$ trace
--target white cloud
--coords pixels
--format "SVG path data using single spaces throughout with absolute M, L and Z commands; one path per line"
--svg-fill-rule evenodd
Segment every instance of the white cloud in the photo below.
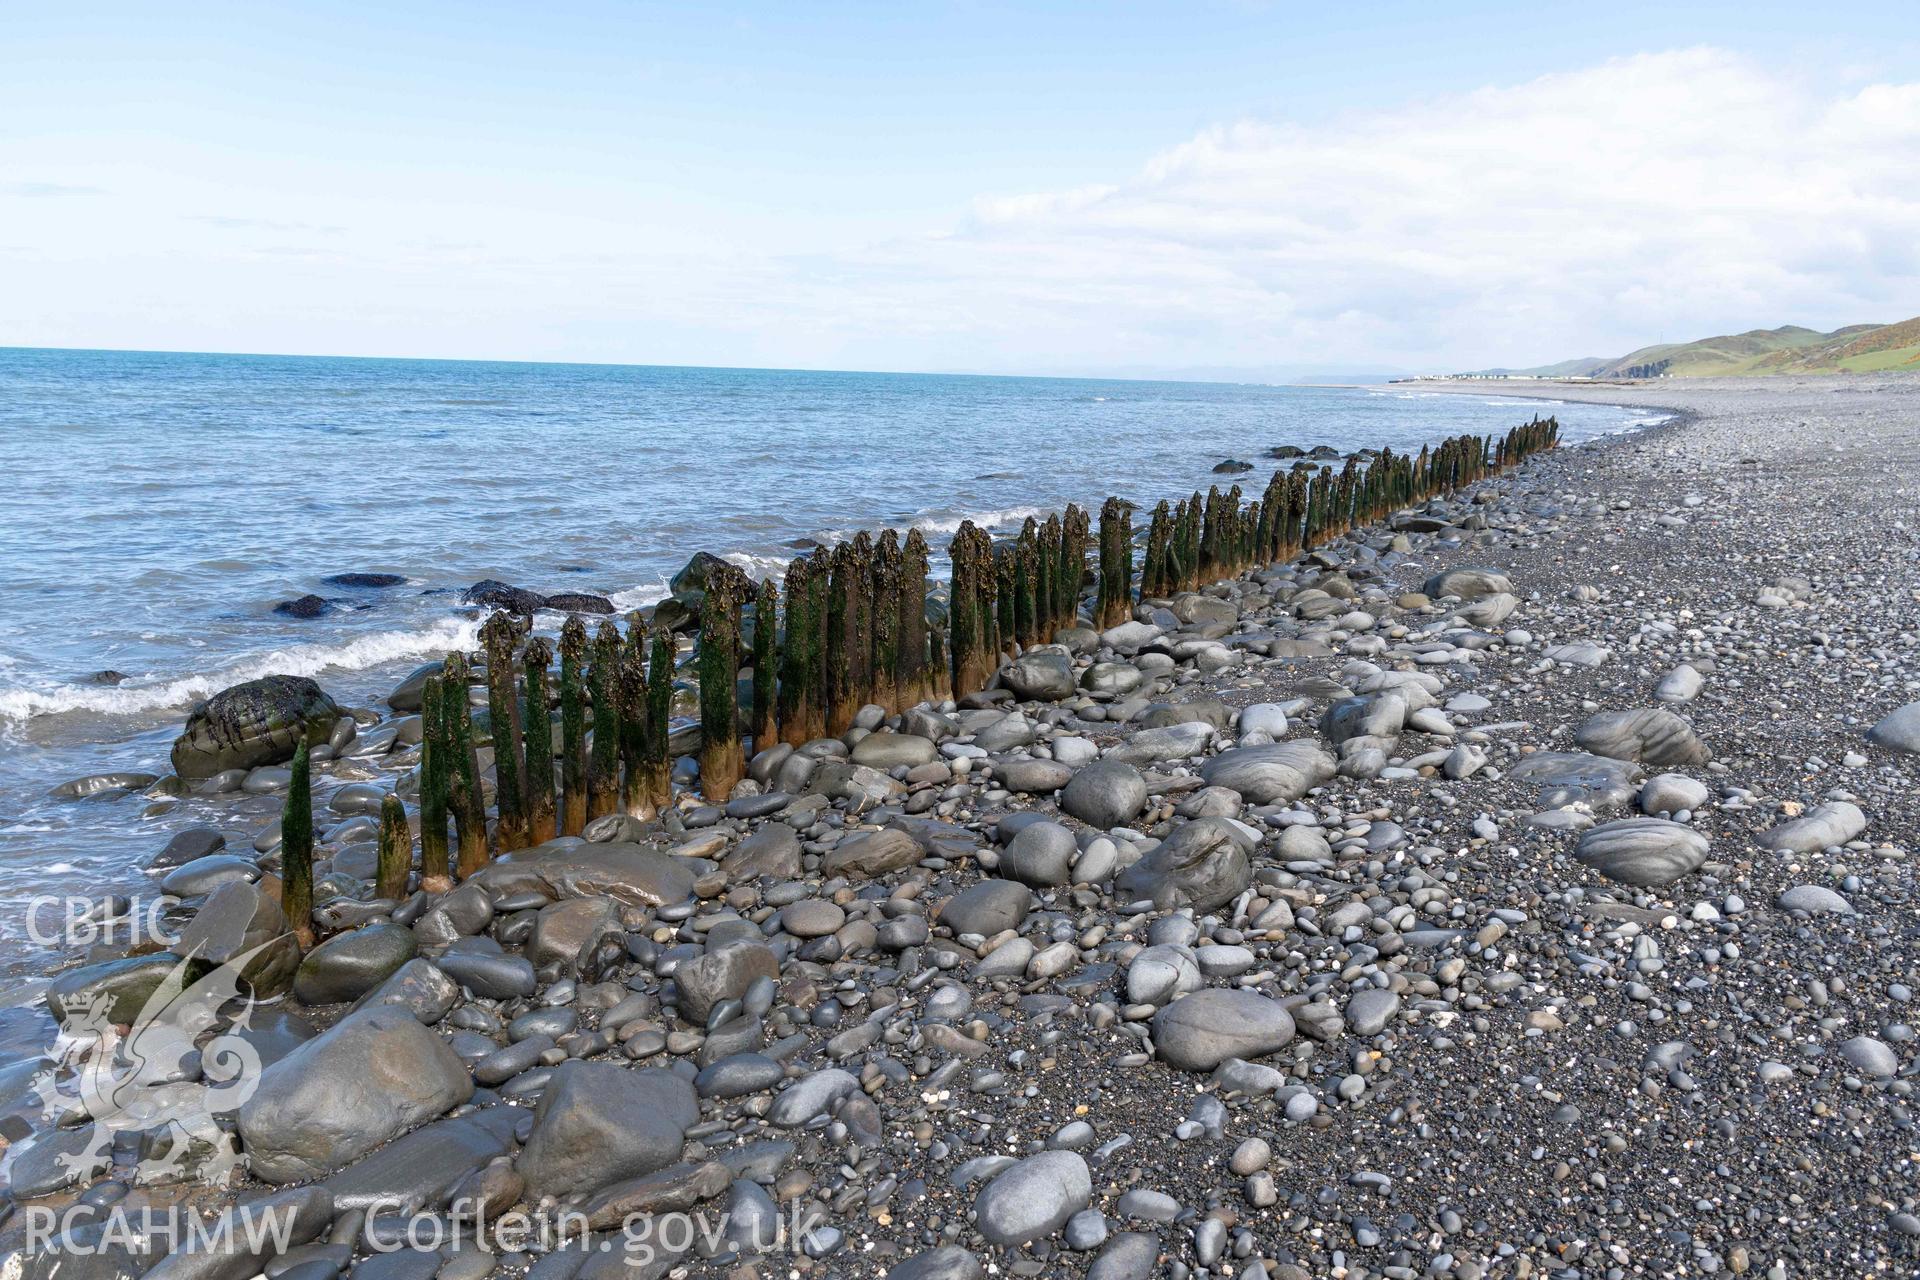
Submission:
M 1247 120 L 1210 129 L 1111 185 L 979 200 L 954 232 L 840 257 L 832 270 L 784 282 L 848 337 L 883 331 L 908 364 L 917 341 L 931 363 L 1018 367 L 1389 361 L 1435 367 L 1619 353 L 1648 340 L 1693 338 L 1737 326 L 1903 319 L 1920 309 L 1920 84 L 1831 90 L 1720 50 L 1700 49 L 1638 56 L 1518 84 L 1397 106 L 1314 126 Z M 939 361 L 931 342 L 972 357 Z
M 1920 84 L 1874 83 L 1808 67 L 1782 71 L 1722 50 L 1647 54 L 1474 92 L 1407 102 L 1381 83 L 1377 110 L 1322 119 L 1317 111 L 1220 124 L 1123 172 L 1038 192 L 982 193 L 937 227 L 909 229 L 899 215 L 769 179 L 765 207 L 628 172 L 622 155 L 563 157 L 537 173 L 422 163 L 383 168 L 346 159 L 315 171 L 297 157 L 236 160 L 188 146 L 123 155 L 126 142 L 0 139 L 0 168 L 44 180 L 0 184 L 0 198 L 98 192 L 97 199 L 1 199 L 7 256 L 10 307 L 0 307 L 0 343 L 1033 372 L 1356 366 L 1438 369 L 1622 353 L 1638 345 L 1761 325 L 1903 319 L 1920 311 Z

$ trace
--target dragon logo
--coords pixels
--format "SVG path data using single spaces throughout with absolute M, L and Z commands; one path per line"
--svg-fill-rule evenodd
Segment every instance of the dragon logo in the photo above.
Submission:
M 235 1112 L 257 1089 L 262 1068 L 258 1049 L 241 1034 L 249 1029 L 255 1003 L 243 974 L 262 944 L 198 976 L 197 953 L 181 959 L 125 1028 L 110 1020 L 111 1001 L 103 992 L 84 993 L 64 1005 L 63 1030 L 50 1054 L 52 1062 L 31 1080 L 49 1124 L 91 1121 L 90 1138 L 81 1148 L 55 1157 L 84 1183 L 111 1167 L 116 1134 L 141 1134 L 141 1156 L 135 1168 L 136 1181 L 146 1184 L 192 1180 L 224 1187 L 244 1166 L 235 1138 L 215 1120 Z

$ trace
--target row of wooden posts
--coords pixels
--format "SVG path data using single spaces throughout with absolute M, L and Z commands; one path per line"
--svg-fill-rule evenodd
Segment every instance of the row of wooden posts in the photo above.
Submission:
M 789 562 L 782 584 L 758 583 L 724 560 L 706 563 L 696 664 L 702 741 L 699 762 L 702 793 L 723 803 L 746 770 L 741 718 L 753 751 L 843 734 L 867 703 L 893 710 L 981 691 L 1006 658 L 1078 622 L 1088 549 L 1098 548 L 1090 624 L 1101 630 L 1128 620 L 1136 600 L 1131 504 L 1109 497 L 1101 508 L 1097 539 L 1088 513 L 1074 504 L 999 545 L 968 520 L 949 545 L 952 570 L 944 630 L 928 611 L 929 547 L 920 531 L 865 533 Z M 501 853 L 580 833 L 593 818 L 617 812 L 647 819 L 672 803 L 670 716 L 678 648 L 668 628 L 633 620 L 625 634 L 609 619 L 591 637 L 579 616 L 569 617 L 558 635 L 559 801 L 555 795 L 550 643 L 540 636 L 524 641 L 510 615 L 497 612 L 482 627 L 487 728 L 494 751 L 496 822 L 488 833 L 466 655 L 456 652 L 423 685 L 419 806 L 422 885 L 442 890 Z M 1296 556 L 1400 509 L 1488 477 L 1558 443 L 1557 421 L 1537 418 L 1499 438 L 1462 435 L 1412 456 L 1385 450 L 1365 464 L 1349 458 L 1341 470 L 1304 463 L 1274 475 L 1260 497 L 1247 504 L 1239 486 L 1154 506 L 1146 536 L 1137 599 L 1161 598 Z M 303 924 L 311 907 L 312 820 L 306 747 L 300 747 L 283 825 L 283 874 L 289 918 Z M 403 805 L 389 794 L 382 812 L 376 889 L 382 897 L 404 896 L 413 853 Z M 751 670 L 746 707 L 740 694 L 742 668 Z

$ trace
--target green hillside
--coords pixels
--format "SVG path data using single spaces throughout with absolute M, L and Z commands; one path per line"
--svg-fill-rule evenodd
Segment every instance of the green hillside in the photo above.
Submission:
M 1882 371 L 1920 368 L 1920 317 L 1889 325 L 1864 324 L 1848 326 L 1826 333 L 1798 326 L 1717 336 L 1691 342 L 1648 346 L 1614 360 L 1573 360 L 1516 372 L 1543 377 L 1585 376 L 1603 379 L 1634 379 L 1663 377 L 1750 376 Z

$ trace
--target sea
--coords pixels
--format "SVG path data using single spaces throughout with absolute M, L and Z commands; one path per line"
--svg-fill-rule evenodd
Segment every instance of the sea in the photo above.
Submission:
M 1233 480 L 1212 472 L 1226 458 L 1255 463 L 1241 483 L 1257 493 L 1276 445 L 1408 449 L 1461 433 L 1500 432 L 1537 414 L 1558 416 L 1566 442 L 1648 426 L 1645 409 L 1436 392 L 1411 385 L 1368 387 L 0 348 L 0 833 L 0 983 L 19 1000 L 63 953 L 29 925 L 30 904 L 58 897 L 152 892 L 142 865 L 178 830 L 219 816 L 208 801 L 165 806 L 135 793 L 59 801 L 49 791 L 72 778 L 120 769 L 160 773 L 189 706 L 225 686 L 274 672 L 311 676 L 344 705 L 375 706 L 413 666 L 474 642 L 479 617 L 460 603 L 464 588 L 489 577 L 542 592 L 598 592 L 625 610 L 661 599 L 668 579 L 697 550 L 726 555 L 757 576 L 777 571 L 800 548 L 866 529 L 920 527 L 938 555 L 964 518 L 1000 533 L 1075 501 L 1095 510 L 1109 494 L 1150 502 Z M 399 574 L 402 584 L 373 590 L 328 584 L 346 572 Z M 275 606 L 311 594 L 328 600 L 320 617 L 288 618 Z

